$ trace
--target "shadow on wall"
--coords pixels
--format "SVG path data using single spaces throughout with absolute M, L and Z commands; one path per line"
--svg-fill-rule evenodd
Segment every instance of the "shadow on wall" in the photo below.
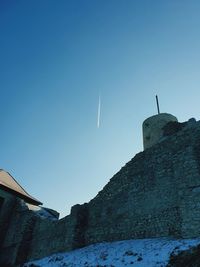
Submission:
M 85 246 L 86 245 L 85 234 L 86 231 L 88 226 L 88 214 L 89 216 L 88 208 L 88 204 L 86 203 L 82 205 L 77 205 L 73 206 L 71 212 L 73 217 L 74 215 L 76 219 L 76 222 L 74 230 L 74 237 L 72 247 L 72 249 L 80 248 Z

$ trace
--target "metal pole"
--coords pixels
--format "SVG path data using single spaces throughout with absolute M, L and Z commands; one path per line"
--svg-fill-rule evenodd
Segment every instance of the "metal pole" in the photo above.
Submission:
M 157 106 L 158 114 L 160 114 L 160 110 L 159 105 L 158 96 L 156 94 L 156 100 Z

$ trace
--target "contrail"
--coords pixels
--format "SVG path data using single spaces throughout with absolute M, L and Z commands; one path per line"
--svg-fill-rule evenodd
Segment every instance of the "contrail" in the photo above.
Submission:
M 100 126 L 100 122 L 101 108 L 101 97 L 99 93 L 99 100 L 98 105 L 98 109 L 97 122 L 97 128 L 101 127 Z

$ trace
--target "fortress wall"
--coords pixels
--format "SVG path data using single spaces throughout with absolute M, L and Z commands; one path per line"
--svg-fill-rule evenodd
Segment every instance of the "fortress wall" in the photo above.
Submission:
M 144 152 L 139 154 L 124 167 L 111 180 L 97 196 L 97 197 L 90 202 L 88 207 L 89 211 L 89 221 L 88 228 L 86 232 L 88 244 L 97 242 L 124 239 L 167 236 L 180 237 L 196 236 L 199 231 L 197 228 L 200 221 L 200 212 L 196 215 L 196 209 L 197 203 L 200 203 L 200 195 L 196 192 L 196 197 L 190 196 L 191 187 L 195 187 L 200 185 L 200 179 L 198 162 L 194 150 L 199 139 L 200 135 L 199 127 L 192 129 L 186 129 L 149 149 Z M 191 216 L 193 224 L 188 216 L 188 210 L 194 216 Z
M 88 242 L 90 243 L 99 242 L 103 240 L 113 240 L 150 237 L 175 235 L 180 235 L 180 218 L 179 209 L 176 204 L 177 202 L 176 187 L 172 186 L 175 184 L 171 181 L 173 177 L 173 170 L 168 161 L 169 157 L 161 159 L 159 156 L 156 160 L 155 156 L 152 160 L 146 154 L 143 160 L 143 165 L 140 158 L 138 163 L 134 160 L 122 170 L 122 175 L 119 174 L 115 179 L 116 185 L 112 180 L 103 191 L 99 195 L 96 199 L 89 204 L 89 224 L 87 232 Z M 162 166 L 169 164 L 169 169 L 166 168 L 164 173 Z
M 29 252 L 29 258 L 39 258 L 45 255 L 49 255 L 53 253 L 65 251 L 70 250 L 72 250 L 72 239 L 74 231 L 74 223 L 73 218 L 69 218 L 69 216 L 66 217 L 58 221 L 50 221 L 47 219 L 42 219 L 38 220 L 36 224 L 34 229 L 32 242 L 30 251 Z
M 19 199 L 13 198 L 15 201 L 15 205 L 13 209 L 7 210 L 11 216 L 10 216 L 8 221 L 4 221 L 2 215 L 0 218 L 4 222 L 8 223 L 8 229 L 0 249 L 0 266 L 13 266 L 17 267 L 31 259 L 36 259 L 50 255 L 57 252 L 68 251 L 85 245 L 84 235 L 83 235 L 86 224 L 85 223 L 85 218 L 87 222 L 85 215 L 85 205 L 77 205 L 72 208 L 70 216 L 67 216 L 60 220 L 51 220 L 37 216 L 35 212 L 27 209 Z
M 8 231 L 8 228 L 11 216 L 12 216 L 12 212 L 15 205 L 15 199 L 11 194 L 4 192 L 1 188 L 0 191 L 0 196 L 3 201 L 2 202 L 0 209 L 0 248 L 6 236 L 6 232 Z
M 8 201 L 11 205 L 9 211 L 9 217 L 4 221 L 2 212 L 0 215 L 0 218 L 2 218 L 3 222 L 7 224 L 7 230 L 4 238 L 1 243 L 0 264 L 2 266 L 7 266 L 8 263 L 14 266 L 18 266 L 18 262 L 19 263 L 27 261 L 28 257 L 28 251 L 30 247 L 32 237 L 31 233 L 34 226 L 35 217 L 34 214 L 27 209 L 18 198 L 11 197 Z M 8 210 L 4 207 L 2 208 L 3 213 Z M 12 206 L 11 203 L 11 198 L 12 200 Z M 3 229 L 0 230 L 3 231 Z
M 10 230 L 9 232 L 10 223 L 12 216 L 14 210 L 16 206 L 16 200 L 11 194 L 7 193 L 0 189 L 0 195 L 4 200 L 2 207 L 1 205 L 0 214 L 0 259 L 0 264 L 9 261 L 9 257 L 11 257 L 16 254 L 16 251 L 14 246 L 12 250 L 12 247 L 4 248 L 4 242 L 7 237 L 8 237 Z
M 200 167 L 200 135 L 196 136 L 195 145 L 190 149 L 193 153 L 193 157 L 189 157 L 187 154 L 187 159 L 183 167 L 188 177 L 186 185 L 186 190 L 181 192 L 181 201 L 180 205 L 182 222 L 182 235 L 187 238 L 198 237 L 200 236 L 200 227 L 199 229 L 200 221 Z
M 77 205 L 73 206 L 71 210 L 71 214 L 60 220 L 56 221 L 50 221 L 47 219 L 42 219 L 38 220 L 34 228 L 33 234 L 33 238 L 31 242 L 31 248 L 29 251 L 29 259 L 35 259 L 50 255 L 53 253 L 65 251 L 69 251 L 76 248 L 82 247 L 86 245 L 85 238 L 84 234 L 87 227 L 87 204 L 83 205 Z
M 16 212 L 10 224 L 9 231 L 4 243 L 5 249 L 14 246 L 15 258 L 16 262 L 21 263 L 26 259 L 38 259 L 57 252 L 67 251 L 94 243 L 101 242 L 136 238 L 165 237 L 196 237 L 200 235 L 200 122 L 193 125 L 185 126 L 175 134 L 164 137 L 162 141 L 148 149 L 138 154 L 120 170 L 98 194 L 95 198 L 88 203 L 72 207 L 70 215 L 58 221 L 51 221 L 47 219 L 36 218 L 32 211 L 21 213 Z M 24 248 L 25 255 L 22 254 Z
M 198 122 L 194 128 L 185 128 L 179 132 L 171 136 L 166 137 L 163 141 L 144 151 L 138 154 L 117 173 L 96 197 L 87 204 L 72 207 L 71 214 L 59 221 L 55 222 L 42 221 L 38 222 L 35 228 L 32 243 L 32 249 L 29 255 L 30 259 L 39 258 L 60 251 L 65 251 L 98 242 L 119 240 L 137 238 L 143 238 L 167 236 L 178 237 L 193 237 L 198 236 L 199 232 L 200 214 L 200 189 L 198 189 L 200 185 L 200 151 L 197 145 L 200 144 L 200 128 Z

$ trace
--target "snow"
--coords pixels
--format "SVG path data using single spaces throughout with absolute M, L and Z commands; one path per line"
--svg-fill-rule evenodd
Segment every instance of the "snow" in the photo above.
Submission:
M 48 211 L 48 209 L 40 206 L 33 205 L 28 203 L 24 203 L 28 208 L 28 209 L 32 211 L 38 216 L 43 219 L 56 220 L 58 219 L 53 215 L 53 214 Z
M 42 218 L 46 218 L 45 219 L 47 218 L 51 220 L 56 220 L 58 219 L 54 217 L 56 216 L 54 216 L 44 208 L 40 207 L 40 209 L 36 211 L 35 210 L 36 215 L 37 215 Z
M 167 265 L 171 253 L 177 254 L 179 252 L 200 244 L 200 239 L 179 239 L 179 240 L 163 238 L 154 238 L 152 239 L 145 239 L 131 240 L 121 241 L 109 243 L 102 243 L 96 244 L 69 252 L 63 253 L 58 253 L 42 259 L 40 260 L 30 262 L 24 265 L 24 267 L 85 267 L 122 267 L 126 266 L 141 267 L 164 267 Z

